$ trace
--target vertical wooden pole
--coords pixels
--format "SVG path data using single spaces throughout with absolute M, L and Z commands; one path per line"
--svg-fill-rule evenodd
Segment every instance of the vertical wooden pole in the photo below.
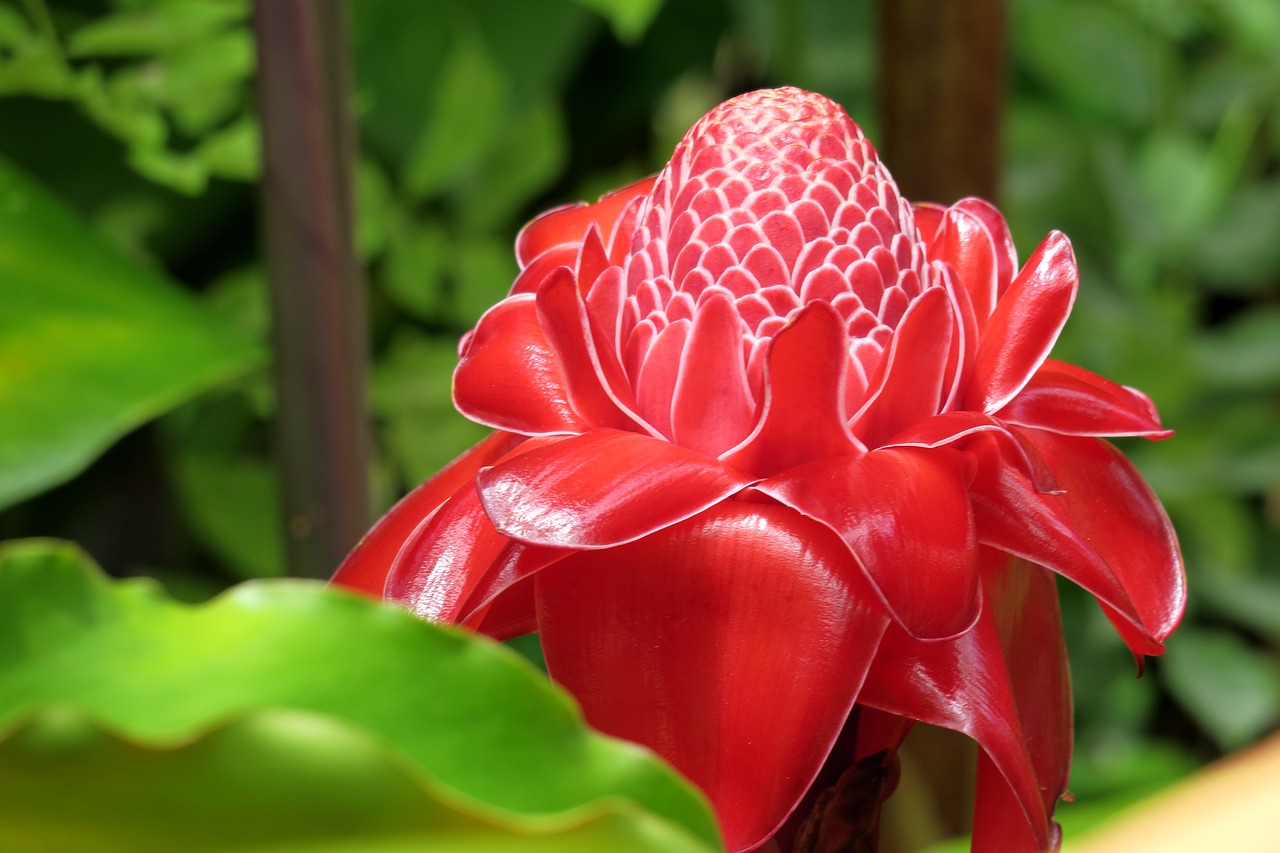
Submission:
M 257 0 L 254 19 L 258 50 L 258 90 L 264 154 L 263 219 L 271 297 L 278 410 L 276 435 L 286 534 L 286 558 L 290 575 L 328 577 L 365 530 L 369 521 L 368 468 L 370 445 L 365 396 L 367 345 L 365 294 L 354 246 L 353 179 L 356 143 L 350 108 L 350 67 L 345 0 Z
M 877 4 L 878 51 L 878 92 L 881 123 L 880 153 L 906 198 L 950 203 L 969 194 L 996 200 L 999 186 L 1001 112 L 1004 93 L 1004 37 L 1005 15 L 1003 0 L 880 0 Z

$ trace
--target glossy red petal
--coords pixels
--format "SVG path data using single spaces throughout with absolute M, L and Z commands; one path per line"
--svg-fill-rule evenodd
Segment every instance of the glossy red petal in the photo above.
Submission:
M 745 442 L 724 456 L 727 462 L 758 476 L 767 476 L 814 459 L 856 454 L 864 449 L 848 430 L 844 415 L 845 372 L 848 368 L 848 339 L 840 316 L 828 303 L 816 302 L 805 307 L 772 339 L 765 357 L 766 398 L 760 422 Z
M 983 853 L 1028 853 L 1050 849 L 1054 835 L 1050 820 L 1052 805 L 1064 788 L 1071 747 L 1069 685 L 1053 578 L 1042 570 L 984 550 L 985 577 L 983 612 L 971 631 L 944 641 L 919 641 L 891 624 L 858 702 L 893 714 L 962 732 L 976 739 L 998 773 L 981 778 L 976 818 L 974 850 Z M 1002 847 L 998 829 L 1020 826 L 1026 831 L 1010 833 Z M 991 806 L 1012 803 L 1020 807 L 992 815 Z M 1033 840 L 1030 847 L 1016 846 L 1019 835 Z
M 969 473 L 963 455 L 948 449 L 930 450 L 904 447 L 874 450 L 857 457 L 813 462 L 758 484 L 757 489 L 835 531 L 852 552 L 893 615 L 908 633 L 921 639 L 953 636 L 972 625 L 979 611 L 977 547 L 967 491 Z
M 537 318 L 564 379 L 564 390 L 574 412 L 591 427 L 650 429 L 634 414 L 635 406 L 610 342 L 598 348 L 597 337 L 607 340 L 606 333 L 594 330 L 573 274 L 561 267 L 552 273 L 541 287 L 536 297 Z
M 532 581 L 514 585 L 464 624 L 474 630 L 500 642 L 537 631 L 534 585 Z
M 636 182 L 604 196 L 597 203 L 568 205 L 548 211 L 524 226 L 516 238 L 516 255 L 522 269 L 543 253 L 558 246 L 579 244 L 592 224 L 596 224 L 606 244 L 612 241 L 614 229 L 620 221 L 626 222 L 626 214 L 632 202 L 648 194 L 656 181 L 656 176 Z
M 1138 472 L 1114 447 L 1102 440 L 1020 429 L 1019 434 L 1045 461 L 1062 489 L 1060 494 L 1040 494 L 1020 472 L 989 458 L 980 464 L 971 495 L 981 541 L 1051 568 L 1089 591 L 1107 605 L 1108 616 L 1125 624 L 1121 632 L 1136 654 L 1150 653 L 1177 626 L 1185 605 L 1185 577 L 1176 538 L 1167 515 Z
M 1054 579 L 1046 569 L 1016 560 L 993 561 L 985 579 L 984 592 L 995 620 L 1008 679 L 1018 716 L 1017 720 L 1039 788 L 1044 817 L 1051 817 L 1058 798 L 1066 791 L 1072 748 L 1072 712 L 1069 671 Z M 1037 823 L 1039 810 L 1020 803 L 1018 792 L 1008 776 L 1000 771 L 999 749 L 985 746 L 978 770 L 973 843 L 973 853 L 1012 853 L 1020 849 L 1029 851 L 1056 850 L 1061 838 L 1058 827 L 1050 821 L 1047 826 Z
M 672 436 L 675 442 L 710 456 L 717 456 L 740 443 L 754 427 L 755 404 L 747 381 L 743 342 L 745 328 L 729 296 L 714 293 L 697 310 L 684 351 L 671 409 Z
M 751 850 L 771 835 L 801 799 L 831 748 L 851 708 L 887 620 L 838 539 L 821 526 L 777 505 L 730 502 L 634 543 L 608 550 L 575 555 L 535 576 L 539 626 L 550 673 L 581 701 L 587 720 L 601 731 L 642 743 L 665 757 L 706 792 L 717 812 L 729 852 Z
M 561 361 L 544 335 L 532 295 L 521 295 L 505 299 L 484 314 L 468 341 L 454 375 L 453 394 L 456 408 L 468 418 L 495 428 L 531 435 L 578 432 L 587 427 L 587 422 L 574 410 Z
M 437 510 L 422 520 L 402 542 L 388 571 L 384 592 L 385 598 L 397 601 L 424 618 L 447 623 L 458 622 L 470 614 L 463 606 L 508 544 L 507 538 L 500 535 L 489 520 L 479 499 L 475 468 L 468 466 L 467 476 L 458 478 L 458 488 Z M 490 464 L 500 464 L 565 440 L 560 437 L 522 439 L 509 445 L 505 454 L 497 455 L 498 444 L 485 460 Z
M 525 294 L 535 294 L 551 272 L 559 267 L 573 268 L 578 254 L 578 248 L 570 243 L 552 248 L 533 259 L 517 276 L 510 289 L 510 295 Z
M 872 391 L 867 401 L 852 420 L 852 431 L 868 447 L 877 447 L 908 427 L 939 412 L 942 401 L 943 386 L 955 331 L 955 318 L 952 305 L 943 288 L 932 288 L 922 293 L 913 303 L 903 318 L 870 384 Z
M 509 540 L 496 530 L 486 514 L 474 487 L 463 487 L 409 536 L 396 558 L 386 583 L 385 596 L 425 619 L 445 623 L 454 623 L 462 620 L 462 606 Z
M 984 199 L 973 197 L 968 197 L 957 202 L 952 208 L 964 211 L 979 220 L 988 233 L 995 252 L 997 297 L 1001 297 L 1011 283 L 1018 269 L 1016 249 L 1007 222 L 996 207 Z
M 1078 270 L 1069 240 L 1059 232 L 1052 232 L 1038 247 L 997 304 L 983 331 L 976 355 L 970 391 L 966 407 L 990 413 L 998 411 L 1023 388 L 1046 359 L 1067 319 L 1078 289 Z
M 496 528 L 511 538 L 537 545 L 576 548 L 602 548 L 639 538 L 692 516 L 749 485 L 750 480 L 717 460 L 660 439 L 625 431 L 597 430 L 538 449 L 481 472 L 477 480 L 482 501 Z
M 1155 406 L 1146 395 L 1135 389 L 1119 385 L 1074 365 L 1048 359 L 1022 390 L 997 414 L 1000 419 L 1009 423 L 1038 428 L 1065 434 L 1089 436 L 1142 436 L 1154 439 L 1165 438 L 1173 434 L 1161 426 Z
M 928 256 L 930 260 L 941 260 L 951 264 L 959 281 L 968 293 L 980 326 L 984 324 L 996 305 L 999 283 L 999 269 L 1000 261 L 994 239 L 983 220 L 967 209 L 958 205 L 950 208 L 945 213 L 935 242 L 930 246 Z
M 433 477 L 417 487 L 391 508 L 361 540 L 343 562 L 332 579 L 333 583 L 368 593 L 381 599 L 394 560 L 404 543 L 418 526 L 452 495 L 472 481 L 480 468 L 491 464 L 524 440 L 523 436 L 502 432 L 494 432 L 453 461 Z

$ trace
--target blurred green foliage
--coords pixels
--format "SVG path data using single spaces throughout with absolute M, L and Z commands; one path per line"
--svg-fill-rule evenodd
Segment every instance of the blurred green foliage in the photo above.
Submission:
M 1164 501 L 1181 535 L 1192 587 L 1188 623 L 1142 681 L 1106 621 L 1084 595 L 1064 586 L 1064 609 L 1077 688 L 1078 752 L 1072 787 L 1080 802 L 1133 795 L 1280 725 L 1280 150 L 1280 6 L 1272 0 L 1010 0 L 1002 207 L 1024 258 L 1051 228 L 1070 234 L 1082 268 L 1082 293 L 1056 354 L 1151 394 L 1176 437 L 1165 443 L 1125 443 Z M 522 223 L 544 208 L 598 194 L 658 169 L 682 131 L 716 101 L 753 87 L 789 83 L 835 97 L 876 138 L 873 80 L 876 49 L 870 0 L 525 0 L 521 2 L 362 0 L 351 5 L 361 139 L 359 247 L 370 281 L 374 351 L 371 406 L 379 431 L 377 478 L 381 508 L 482 434 L 451 411 L 448 382 L 457 340 L 507 288 L 516 270 L 510 243 Z M 109 264 L 173 292 L 156 300 L 197 302 L 225 334 L 263 341 L 266 330 L 252 183 L 258 172 L 247 0 L 8 0 L 0 17 L 0 154 L 86 223 L 55 237 L 69 267 L 111 243 L 120 255 Z M 82 541 L 113 573 L 158 575 L 180 596 L 200 598 L 238 580 L 281 572 L 270 449 L 271 386 L 262 369 L 209 387 L 191 370 L 167 407 L 205 391 L 151 426 L 132 432 L 74 481 L 0 512 L 0 535 L 55 535 Z M 0 353 L 18 339 L 4 320 L 14 284 L 0 276 Z M 114 437 L 163 409 L 136 407 L 114 421 Z M 6 410 L 32 434 L 51 426 L 36 411 Z

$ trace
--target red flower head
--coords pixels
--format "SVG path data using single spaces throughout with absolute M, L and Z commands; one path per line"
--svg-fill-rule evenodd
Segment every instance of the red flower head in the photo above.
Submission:
M 1183 567 L 1169 520 L 1141 477 L 1103 436 L 1167 436 L 1146 396 L 1047 356 L 1071 308 L 1079 279 L 1069 241 L 1053 232 L 1020 269 L 1005 221 L 989 203 L 969 198 L 949 208 L 905 203 L 870 143 L 839 106 L 818 94 L 781 89 L 747 94 L 715 108 L 686 134 L 663 173 L 590 204 L 552 210 L 523 229 L 515 247 L 522 269 L 510 296 L 489 311 L 463 344 L 453 392 L 460 412 L 498 431 L 392 509 L 339 570 L 336 581 L 399 601 L 433 620 L 466 624 L 500 638 L 538 629 L 551 675 L 576 695 L 594 726 L 653 747 L 703 788 L 716 808 L 730 851 L 754 850 L 778 831 L 828 763 L 846 764 L 898 744 L 912 720 L 960 730 L 981 744 L 973 849 L 1007 853 L 1056 847 L 1052 808 L 1065 786 L 1071 739 L 1069 691 L 1053 571 L 1091 591 L 1138 658 L 1160 652 L 1184 609 Z

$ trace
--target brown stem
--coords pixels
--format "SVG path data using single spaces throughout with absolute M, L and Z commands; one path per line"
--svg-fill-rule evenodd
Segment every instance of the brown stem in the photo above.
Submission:
M 318 577 L 328 576 L 365 530 L 369 520 L 368 477 L 369 435 L 364 396 L 367 355 L 364 292 L 354 246 L 353 184 L 355 137 L 350 111 L 350 74 L 344 0 L 257 0 L 254 18 L 258 49 L 258 88 L 264 159 L 263 216 L 271 296 L 278 403 L 277 435 L 286 528 L 286 555 L 290 574 Z
M 800 828 L 792 848 L 792 853 L 878 853 L 881 805 L 896 787 L 899 774 L 897 756 L 893 750 L 882 750 L 859 761 L 845 771 L 836 784 L 822 793 Z
M 1004 0 L 879 0 L 878 4 L 878 89 L 881 123 L 880 152 L 906 198 L 949 203 L 969 194 L 995 200 L 999 182 L 1001 110 L 1004 90 Z

